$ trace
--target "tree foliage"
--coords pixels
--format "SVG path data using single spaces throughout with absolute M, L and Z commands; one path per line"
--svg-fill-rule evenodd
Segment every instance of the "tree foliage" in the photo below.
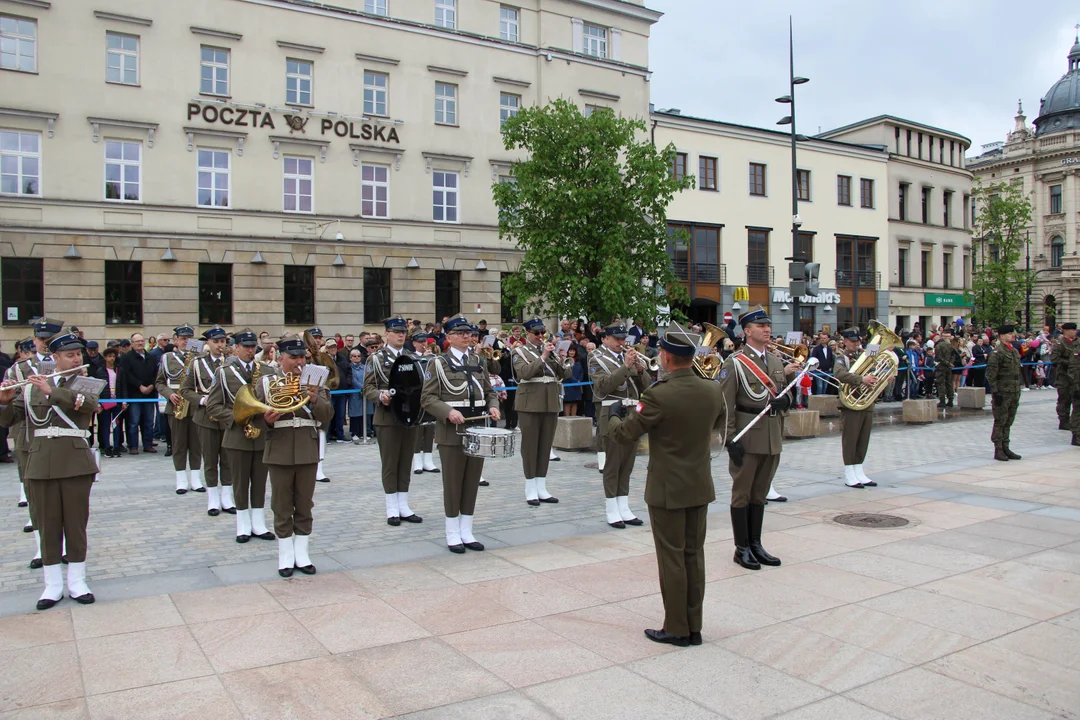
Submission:
M 1014 322 L 1029 290 L 1033 275 L 1019 265 L 1027 241 L 1026 230 L 1031 224 L 1032 206 L 1021 185 L 1010 182 L 993 183 L 986 186 L 976 183 L 972 195 L 978 210 L 973 225 L 973 251 L 977 256 L 970 289 L 965 292 L 967 301 L 975 307 L 974 320 L 980 325 L 991 326 Z
M 645 122 L 617 117 L 611 110 L 596 110 L 586 118 L 573 103 L 560 99 L 542 107 L 526 108 L 507 120 L 502 131 L 506 150 L 524 149 L 529 157 L 512 167 L 512 181 L 495 183 L 493 193 L 500 217 L 500 236 L 514 241 L 525 254 L 518 271 L 507 279 L 507 295 L 518 309 L 542 316 L 583 317 L 604 321 L 615 317 L 656 318 L 686 302 L 686 291 L 675 278 L 667 251 L 668 236 L 666 210 L 676 191 L 693 186 L 693 176 L 675 179 L 671 171 L 675 155 L 674 145 L 658 151 L 647 139 Z

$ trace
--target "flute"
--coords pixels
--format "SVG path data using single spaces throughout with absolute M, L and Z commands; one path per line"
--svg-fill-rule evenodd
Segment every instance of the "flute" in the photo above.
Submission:
M 42 376 L 35 375 L 30 377 L 41 377 L 48 379 L 75 373 L 80 373 L 90 366 L 85 364 L 78 367 L 52 373 L 48 375 Z M 31 383 L 31 378 L 22 381 L 0 387 L 0 390 L 11 390 L 23 387 Z

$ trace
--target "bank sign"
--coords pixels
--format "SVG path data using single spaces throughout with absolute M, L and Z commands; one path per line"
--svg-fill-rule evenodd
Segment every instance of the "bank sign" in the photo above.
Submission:
M 190 102 L 187 106 L 187 120 L 198 118 L 209 124 L 276 130 L 279 123 L 295 135 L 315 134 L 323 136 L 332 135 L 339 137 L 400 144 L 396 128 L 376 123 L 360 122 L 329 117 L 319 119 L 317 134 L 314 126 L 308 127 L 312 118 L 299 114 L 274 113 L 268 110 L 239 108 L 225 105 Z
M 924 304 L 928 307 L 971 307 L 971 303 L 967 302 L 962 294 L 932 294 L 928 293 L 924 295 Z
M 839 294 L 831 292 L 825 292 L 814 296 L 804 295 L 799 298 L 800 302 L 804 304 L 839 304 L 841 300 Z M 789 303 L 793 301 L 793 297 L 789 292 L 781 290 L 773 290 L 772 303 Z

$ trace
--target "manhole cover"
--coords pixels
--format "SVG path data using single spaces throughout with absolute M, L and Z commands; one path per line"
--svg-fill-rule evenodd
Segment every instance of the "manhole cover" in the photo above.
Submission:
M 871 528 L 888 528 L 905 526 L 909 524 L 909 520 L 899 516 L 883 514 L 869 513 L 852 513 L 840 515 L 834 518 L 834 522 L 844 525 L 856 527 Z

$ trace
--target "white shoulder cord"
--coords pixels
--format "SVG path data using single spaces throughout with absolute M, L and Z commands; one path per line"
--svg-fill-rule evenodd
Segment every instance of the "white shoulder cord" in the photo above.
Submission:
M 763 385 L 762 391 L 758 392 L 752 391 L 750 382 L 747 378 L 745 369 L 741 362 L 735 360 L 734 365 L 737 377 L 744 390 L 751 399 L 756 402 L 763 400 L 769 395 L 768 387 Z

